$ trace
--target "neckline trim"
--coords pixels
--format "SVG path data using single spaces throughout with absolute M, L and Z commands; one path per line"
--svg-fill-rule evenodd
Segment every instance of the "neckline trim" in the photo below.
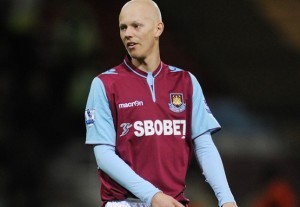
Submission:
M 161 72 L 161 71 L 163 67 L 163 62 L 161 61 L 158 67 L 152 72 L 148 72 L 148 73 L 144 71 L 143 71 L 132 64 L 132 62 L 131 62 L 129 57 L 127 56 L 126 56 L 123 61 L 124 63 L 127 67 L 129 69 L 135 74 L 141 77 L 146 78 L 149 73 L 152 73 L 154 78 L 155 77 Z

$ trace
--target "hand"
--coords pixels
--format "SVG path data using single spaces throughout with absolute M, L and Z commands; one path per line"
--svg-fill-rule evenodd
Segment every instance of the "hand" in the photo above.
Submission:
M 234 202 L 228 202 L 230 203 L 226 203 L 221 206 L 223 207 L 237 207 L 236 203 Z
M 172 197 L 165 194 L 161 192 L 159 192 L 155 194 L 152 199 L 152 207 L 184 207 L 183 205 Z

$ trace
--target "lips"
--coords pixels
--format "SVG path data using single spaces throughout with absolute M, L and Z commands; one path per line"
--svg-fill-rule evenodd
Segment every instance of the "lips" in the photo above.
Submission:
M 126 45 L 128 49 L 133 49 L 135 46 L 136 45 L 138 44 L 134 42 L 128 42 Z

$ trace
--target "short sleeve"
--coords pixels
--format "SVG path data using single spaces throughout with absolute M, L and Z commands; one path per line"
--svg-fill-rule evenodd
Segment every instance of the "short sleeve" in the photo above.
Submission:
M 213 133 L 219 130 L 221 127 L 220 125 L 211 112 L 206 102 L 203 92 L 199 83 L 193 74 L 190 73 L 190 74 L 192 81 L 193 88 L 192 109 L 192 137 L 193 139 L 207 132 Z
M 116 134 L 113 119 L 110 108 L 104 85 L 102 81 L 96 76 L 92 82 L 86 106 L 85 113 L 86 137 L 86 144 L 106 144 L 110 145 L 115 146 Z

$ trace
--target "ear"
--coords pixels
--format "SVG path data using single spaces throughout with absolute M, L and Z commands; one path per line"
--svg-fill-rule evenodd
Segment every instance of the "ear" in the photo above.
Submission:
M 156 27 L 155 36 L 155 37 L 159 37 L 163 32 L 164 28 L 164 26 L 163 22 L 159 22 Z

